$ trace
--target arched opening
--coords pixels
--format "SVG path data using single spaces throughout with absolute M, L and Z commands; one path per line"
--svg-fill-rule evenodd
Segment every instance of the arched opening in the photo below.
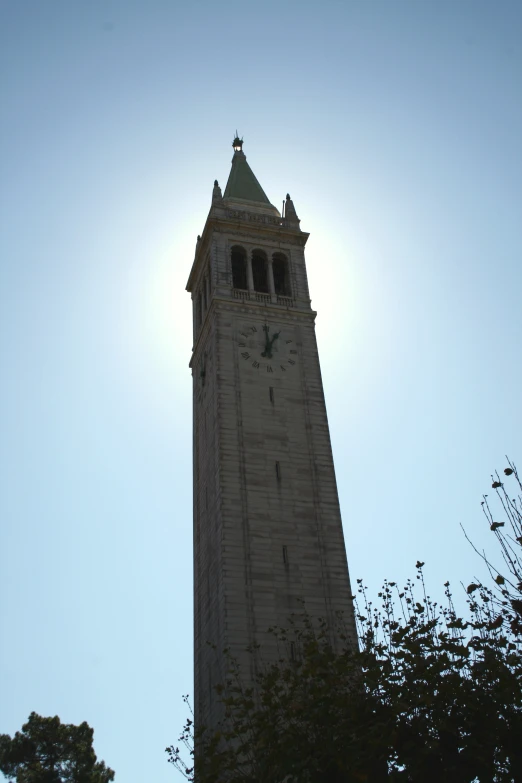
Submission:
M 236 246 L 232 248 L 231 254 L 232 276 L 232 284 L 235 289 L 247 290 L 246 252 L 242 247 Z
M 286 256 L 281 253 L 275 253 L 273 256 L 273 261 L 272 265 L 274 282 L 275 293 L 284 296 L 291 296 L 291 292 L 288 268 L 288 262 Z
M 269 293 L 268 277 L 267 270 L 267 262 L 266 255 L 261 251 L 257 250 L 252 253 L 252 270 L 254 286 L 254 291 L 262 293 Z

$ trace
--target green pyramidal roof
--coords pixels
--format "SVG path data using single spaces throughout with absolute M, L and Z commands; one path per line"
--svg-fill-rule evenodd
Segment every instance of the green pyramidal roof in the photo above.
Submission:
M 247 162 L 246 157 L 242 151 L 239 150 L 235 152 L 232 162 L 232 166 L 223 197 L 224 198 L 239 199 L 257 202 L 269 205 L 271 204 Z

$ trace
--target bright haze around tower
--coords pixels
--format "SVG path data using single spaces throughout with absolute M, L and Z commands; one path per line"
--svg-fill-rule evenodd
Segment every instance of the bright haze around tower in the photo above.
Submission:
M 520 364 L 522 63 L 522 7 L 518 1 L 446 0 L 217 5 L 170 2 L 30 0 L 0 3 L 2 207 L 0 211 L 1 356 L 1 595 L 0 733 L 14 734 L 32 711 L 94 726 L 94 749 L 125 783 L 175 780 L 162 749 L 175 740 L 186 713 L 179 696 L 192 690 L 192 572 L 191 301 L 185 287 L 210 204 L 214 179 L 224 188 L 229 174 L 235 128 L 245 140 L 244 153 L 266 196 L 278 209 L 289 192 L 308 239 L 306 258 L 318 343 L 351 578 L 363 577 L 376 591 L 383 577 L 406 579 L 422 559 L 433 595 L 447 578 L 457 586 L 481 570 L 458 525 L 462 522 L 480 547 L 490 544 L 479 504 L 506 452 L 521 466 Z

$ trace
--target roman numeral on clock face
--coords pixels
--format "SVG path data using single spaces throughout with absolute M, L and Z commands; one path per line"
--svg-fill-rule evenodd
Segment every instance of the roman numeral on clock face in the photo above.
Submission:
M 246 352 L 242 352 L 241 355 L 245 360 L 249 359 L 251 355 L 249 352 L 245 351 Z

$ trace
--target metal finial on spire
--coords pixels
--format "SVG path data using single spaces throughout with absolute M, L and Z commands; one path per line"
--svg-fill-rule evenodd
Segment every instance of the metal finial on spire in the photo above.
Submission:
M 236 152 L 241 151 L 242 151 L 243 139 L 244 138 L 239 138 L 237 130 L 236 129 L 236 134 L 232 144 L 233 147 Z

